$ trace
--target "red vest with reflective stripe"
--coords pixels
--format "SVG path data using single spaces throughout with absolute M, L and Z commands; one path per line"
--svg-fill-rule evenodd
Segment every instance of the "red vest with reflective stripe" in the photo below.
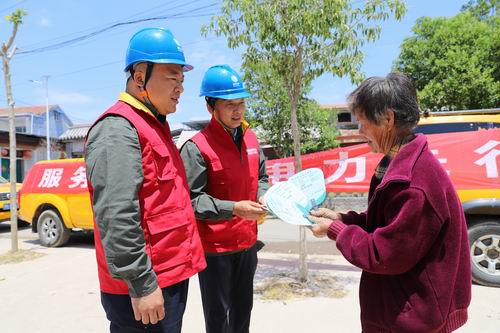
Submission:
M 145 249 L 151 260 L 160 289 L 175 284 L 192 276 L 206 267 L 203 250 L 197 229 L 195 219 L 190 200 L 185 171 L 178 151 L 173 142 L 168 124 L 163 125 L 154 117 L 123 102 L 119 101 L 99 117 L 96 123 L 110 115 L 118 115 L 128 120 L 137 131 L 141 147 L 144 179 L 138 194 L 139 198 L 141 215 L 141 226 L 143 230 L 146 244 Z M 94 232 L 96 253 L 100 286 L 103 292 L 114 294 L 128 294 L 128 287 L 123 281 L 112 278 L 108 269 L 98 228 L 94 220 Z M 93 190 L 89 181 L 89 189 L 92 201 L 93 197 Z
M 230 135 L 213 116 L 208 126 L 191 139 L 196 144 L 204 159 L 207 169 L 207 185 L 205 192 L 216 199 L 235 201 L 248 200 L 257 201 L 257 196 L 259 173 L 259 149 L 257 137 L 249 128 L 244 133 L 240 152 Z M 235 216 L 231 220 L 219 221 L 206 221 L 198 220 L 198 227 L 205 251 L 209 253 L 218 253 L 246 249 L 255 244 L 257 237 L 257 225 L 256 221 L 245 220 Z

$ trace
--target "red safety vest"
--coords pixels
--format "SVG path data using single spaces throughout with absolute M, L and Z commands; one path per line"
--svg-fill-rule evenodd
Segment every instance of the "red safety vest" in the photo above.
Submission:
M 207 169 L 207 182 L 206 193 L 217 199 L 235 201 L 248 200 L 257 201 L 257 196 L 259 173 L 259 149 L 257 137 L 251 129 L 246 129 L 244 133 L 240 152 L 231 136 L 213 116 L 208 126 L 191 139 L 196 145 L 204 158 Z M 257 239 L 257 222 L 248 220 L 235 216 L 231 220 L 217 221 L 206 221 L 198 220 L 198 227 L 205 252 L 212 253 L 219 253 L 246 249 L 254 245 Z
M 141 226 L 143 230 L 146 244 L 145 249 L 151 260 L 160 288 L 168 287 L 192 276 L 206 267 L 203 250 L 197 229 L 193 210 L 191 205 L 185 171 L 179 153 L 173 142 L 168 124 L 163 125 L 153 116 L 122 101 L 118 102 L 100 116 L 96 123 L 105 117 L 111 115 L 117 115 L 126 119 L 134 126 L 137 131 L 141 147 L 144 179 L 138 194 L 139 198 L 141 215 Z M 122 281 L 111 277 L 108 269 L 98 229 L 94 219 L 94 232 L 96 253 L 100 286 L 103 292 L 114 294 L 128 294 L 128 286 Z M 89 181 L 89 188 L 91 201 L 93 197 L 93 190 Z

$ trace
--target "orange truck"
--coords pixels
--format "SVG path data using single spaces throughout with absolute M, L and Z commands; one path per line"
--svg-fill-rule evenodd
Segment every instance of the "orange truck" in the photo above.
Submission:
M 34 164 L 27 174 L 19 194 L 19 215 L 21 219 L 32 224 L 32 230 L 38 233 L 41 244 L 48 247 L 56 247 L 64 245 L 68 241 L 72 229 L 93 230 L 93 216 L 87 184 L 83 159 L 66 159 L 60 160 L 42 161 Z

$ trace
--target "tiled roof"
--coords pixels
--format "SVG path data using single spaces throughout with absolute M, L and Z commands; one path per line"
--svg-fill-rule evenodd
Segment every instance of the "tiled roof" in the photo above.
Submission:
M 336 103 L 332 104 L 322 104 L 321 103 L 320 108 L 325 109 L 334 109 L 347 110 L 348 108 L 348 104 L 346 103 Z
M 204 119 L 200 120 L 193 120 L 181 123 L 187 127 L 192 130 L 199 131 L 206 127 L 207 125 L 210 121 L 210 119 Z
M 92 125 L 85 124 L 83 125 L 76 125 L 66 130 L 59 138 L 61 140 L 72 140 L 83 139 L 86 137 L 87 133 L 91 126 Z
M 40 106 L 35 106 L 19 107 L 15 107 L 14 110 L 16 114 L 27 113 L 40 114 L 44 114 L 46 111 L 46 107 L 47 106 L 44 105 Z M 0 115 L 8 114 L 9 110 L 9 108 L 0 108 Z M 57 106 L 55 105 L 49 105 L 49 110 Z

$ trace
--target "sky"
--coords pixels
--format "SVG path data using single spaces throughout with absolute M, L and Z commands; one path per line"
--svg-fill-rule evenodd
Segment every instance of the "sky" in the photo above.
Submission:
M 5 43 L 13 27 L 3 18 L 17 8 L 25 9 L 28 14 L 20 27 L 14 44 L 18 49 L 11 62 L 12 90 L 17 107 L 39 105 L 45 105 L 45 86 L 40 82 L 43 76 L 48 75 L 49 104 L 58 104 L 75 124 L 91 123 L 114 102 L 125 86 L 124 61 L 129 39 L 138 30 L 145 27 L 160 26 L 169 28 L 183 47 L 187 62 L 195 67 L 193 71 L 186 73 L 183 93 L 176 112 L 167 118 L 172 128 L 178 128 L 182 122 L 210 118 L 203 99 L 199 94 L 199 88 L 204 72 L 212 65 L 225 63 L 239 71 L 243 49 L 233 50 L 228 48 L 224 37 L 202 36 L 200 30 L 220 8 L 221 0 L 147 0 L 137 1 L 123 0 L 87 1 L 65 0 L 1 0 L 0 5 L 0 41 Z M 412 35 L 411 29 L 419 17 L 453 16 L 457 14 L 465 0 L 407 0 L 407 13 L 401 21 L 389 20 L 383 23 L 381 37 L 376 42 L 366 45 L 363 49 L 365 55 L 362 71 L 367 76 L 383 76 L 390 72 L 393 62 L 399 54 L 399 47 L 404 39 Z M 313 81 L 313 88 L 309 96 L 322 104 L 343 103 L 354 88 L 349 78 L 337 78 L 328 73 Z M 165 16 L 170 18 L 121 26 L 75 44 L 49 51 L 23 54 L 22 52 L 48 46 L 85 35 L 119 22 Z M 3 75 L 0 86 L 0 107 L 7 107 Z

